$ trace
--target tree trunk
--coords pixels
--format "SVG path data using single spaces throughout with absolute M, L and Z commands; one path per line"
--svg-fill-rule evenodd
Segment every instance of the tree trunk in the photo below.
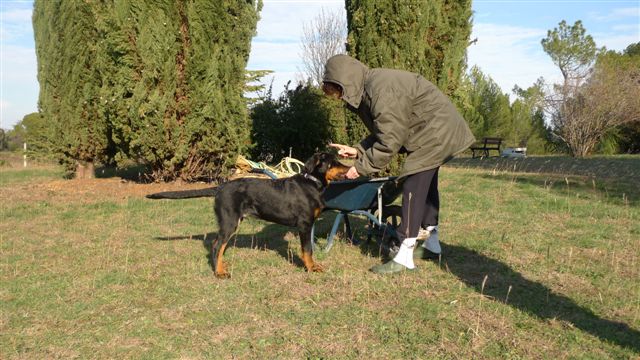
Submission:
M 79 161 L 77 162 L 76 171 L 76 179 L 94 179 L 95 177 L 95 172 L 94 163 L 90 161 Z

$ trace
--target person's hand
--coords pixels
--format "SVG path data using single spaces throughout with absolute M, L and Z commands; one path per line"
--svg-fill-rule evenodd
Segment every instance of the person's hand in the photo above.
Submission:
M 346 178 L 349 179 L 355 179 L 359 177 L 360 176 L 355 167 L 352 166 L 345 175 Z
M 332 143 L 328 146 L 333 147 L 338 149 L 338 155 L 344 158 L 352 158 L 352 159 L 357 157 L 357 151 L 355 148 L 345 145 Z

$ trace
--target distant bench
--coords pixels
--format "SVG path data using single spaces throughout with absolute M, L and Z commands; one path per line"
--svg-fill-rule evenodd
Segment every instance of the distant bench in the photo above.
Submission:
M 476 158 L 476 152 L 478 152 L 480 157 L 490 157 L 490 150 L 496 150 L 498 153 L 498 157 L 500 154 L 500 147 L 502 143 L 502 138 L 492 137 L 485 137 L 482 141 L 474 145 L 470 148 L 472 152 L 472 158 Z

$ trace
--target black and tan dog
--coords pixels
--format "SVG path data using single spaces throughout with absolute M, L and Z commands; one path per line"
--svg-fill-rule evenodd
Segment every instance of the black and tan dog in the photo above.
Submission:
M 164 192 L 147 195 L 150 199 L 180 199 L 202 197 L 215 197 L 214 209 L 219 225 L 217 237 L 212 246 L 211 255 L 215 275 L 220 278 L 230 277 L 222 258 L 228 242 L 245 216 L 251 216 L 282 225 L 294 227 L 298 229 L 302 247 L 302 260 L 307 271 L 320 272 L 323 268 L 313 260 L 311 232 L 312 226 L 324 207 L 322 193 L 330 181 L 343 179 L 349 168 L 337 161 L 334 155 L 326 153 L 317 153 L 307 161 L 301 174 L 286 178 L 273 180 L 253 178 L 242 178 L 225 183 L 213 188 L 172 192 Z

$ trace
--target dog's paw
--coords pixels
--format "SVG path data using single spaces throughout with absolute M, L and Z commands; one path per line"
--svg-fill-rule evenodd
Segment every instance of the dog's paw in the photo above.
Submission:
M 218 272 L 220 273 L 215 273 L 215 276 L 220 279 L 229 279 L 231 277 L 230 273 L 226 272 Z
M 324 272 L 324 267 L 318 263 L 315 263 L 307 269 L 309 273 L 310 272 Z

